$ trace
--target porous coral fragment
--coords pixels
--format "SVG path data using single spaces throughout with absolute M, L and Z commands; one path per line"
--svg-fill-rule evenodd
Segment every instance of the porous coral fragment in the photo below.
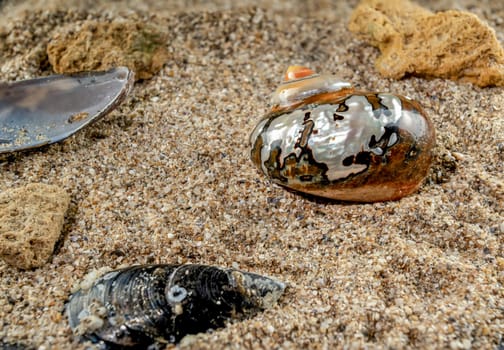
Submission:
M 113 22 L 85 21 L 79 28 L 74 24 L 64 28 L 54 35 L 47 48 L 49 61 L 57 73 L 70 73 L 93 70 L 105 70 L 119 66 L 126 66 L 134 71 L 137 79 L 149 79 L 161 68 L 169 56 L 165 47 L 166 41 L 166 34 L 153 25 L 132 21 L 119 21 Z
M 70 197 L 64 190 L 57 186 L 38 183 L 34 183 L 18 188 L 9 190 L 0 194 L 0 257 L 9 264 L 20 269 L 30 269 L 44 265 L 51 256 L 56 242 L 60 236 L 64 220 L 64 216 L 70 202 Z
M 361 39 L 379 48 L 382 54 L 376 61 L 375 66 L 382 76 L 399 79 L 408 74 L 426 77 L 437 77 L 472 83 L 482 87 L 489 86 L 504 86 L 504 50 L 498 42 L 494 30 L 484 23 L 475 15 L 467 12 L 452 10 L 434 13 L 407 0 L 362 0 L 353 13 L 347 27 Z

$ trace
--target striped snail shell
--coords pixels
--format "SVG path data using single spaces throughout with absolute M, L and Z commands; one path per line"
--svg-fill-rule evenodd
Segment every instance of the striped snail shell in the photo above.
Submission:
M 343 82 L 330 75 L 319 75 L 309 68 L 298 66 L 290 66 L 286 73 L 284 82 L 273 95 L 273 106 L 270 112 L 260 120 L 250 136 L 251 159 L 261 171 L 274 182 L 296 191 L 343 201 L 368 202 L 395 200 L 416 191 L 428 173 L 432 158 L 432 150 L 435 143 L 435 132 L 432 124 L 418 102 L 403 96 L 386 93 L 368 92 L 355 90 L 350 83 Z

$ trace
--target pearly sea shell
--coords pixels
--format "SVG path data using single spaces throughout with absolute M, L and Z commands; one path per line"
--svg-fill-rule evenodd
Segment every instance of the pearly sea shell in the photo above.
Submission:
M 132 88 L 134 81 L 134 73 L 126 67 L 117 67 L 107 71 L 97 72 L 85 72 L 69 75 L 55 75 L 9 83 L 0 83 L 0 154 L 22 151 L 40 147 L 64 140 L 104 116 L 118 106 L 126 97 Z
M 284 82 L 273 95 L 273 107 L 270 113 L 260 120 L 250 137 L 252 160 L 261 171 L 276 183 L 299 192 L 345 201 L 367 202 L 395 200 L 416 191 L 427 174 L 432 160 L 432 149 L 435 143 L 434 127 L 418 102 L 403 96 L 387 93 L 357 91 L 349 83 L 341 81 L 330 75 L 320 75 L 305 67 L 293 66 L 288 69 Z

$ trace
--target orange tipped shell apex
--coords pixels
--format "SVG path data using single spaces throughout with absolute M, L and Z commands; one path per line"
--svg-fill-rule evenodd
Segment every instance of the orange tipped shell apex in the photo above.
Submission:
M 284 80 L 287 81 L 294 80 L 302 78 L 316 74 L 316 72 L 309 68 L 304 66 L 292 65 L 294 66 L 289 66 L 285 74 Z

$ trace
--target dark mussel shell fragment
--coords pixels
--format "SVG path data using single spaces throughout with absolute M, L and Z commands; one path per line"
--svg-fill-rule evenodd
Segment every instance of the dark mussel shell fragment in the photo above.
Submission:
M 285 284 L 263 276 L 246 272 L 212 266 L 187 264 L 189 265 L 140 265 L 110 272 L 101 277 L 87 290 L 82 289 L 72 295 L 66 306 L 66 311 L 70 325 L 76 335 L 80 335 L 95 342 L 101 342 L 112 347 L 131 347 L 143 349 L 156 344 L 176 343 L 184 336 L 222 327 L 228 319 L 241 319 L 253 316 L 257 312 L 272 306 L 279 299 L 285 288 Z

